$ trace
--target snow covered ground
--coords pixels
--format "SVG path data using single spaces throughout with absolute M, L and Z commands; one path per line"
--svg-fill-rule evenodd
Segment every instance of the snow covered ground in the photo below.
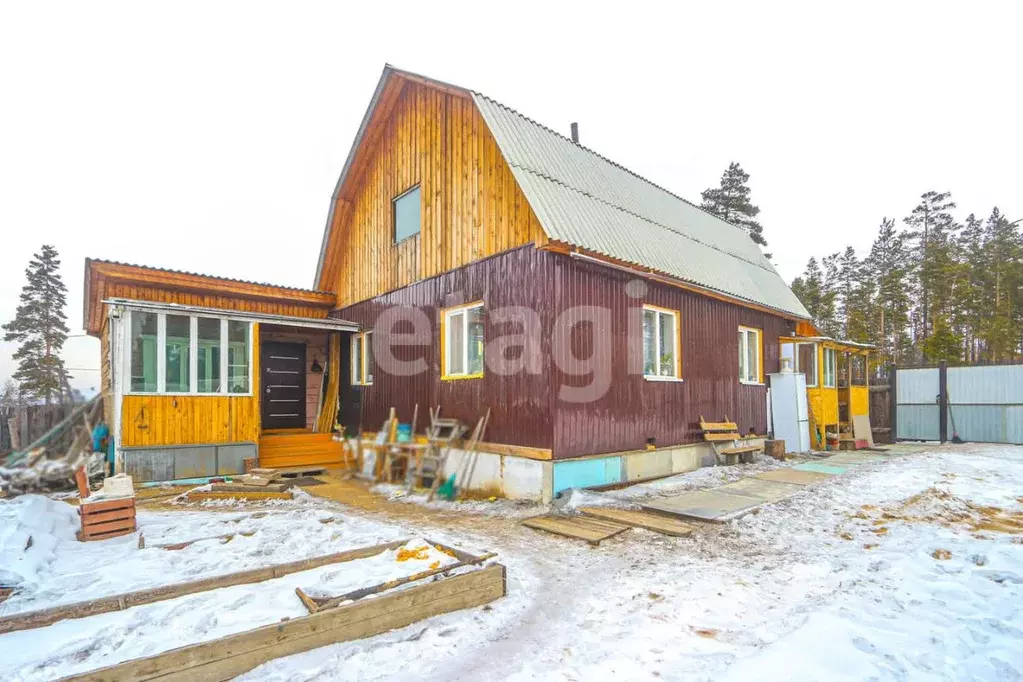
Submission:
M 594 547 L 517 526 L 518 508 L 507 519 L 492 512 L 503 507 L 462 507 L 462 516 L 428 509 L 417 515 L 414 533 L 395 527 L 383 513 L 370 519 L 314 497 L 254 520 L 251 511 L 166 513 L 141 516 L 150 544 L 257 527 L 255 536 L 237 537 L 225 546 L 199 544 L 172 554 L 186 556 L 174 570 L 203 575 L 280 562 L 400 537 L 425 536 L 473 550 L 494 549 L 508 569 L 508 596 L 486 607 L 443 615 L 390 633 L 272 661 L 242 677 L 247 680 L 456 679 L 489 680 L 642 680 L 1023 679 L 1023 447 L 941 446 L 871 464 L 805 489 L 794 497 L 722 526 L 702 525 L 692 538 L 670 538 L 635 529 Z M 217 609 L 194 609 L 183 599 L 0 637 L 0 679 L 40 679 L 110 663 L 109 656 L 134 657 L 301 613 L 290 595 L 295 585 L 314 587 L 323 575 L 276 588 L 280 602 L 246 586 L 218 591 Z M 27 515 L 44 527 L 20 564 L 15 558 L 25 530 L 9 531 L 10 505 L 55 505 L 40 497 L 0 503 L 0 570 L 19 576 L 30 590 L 0 606 L 0 615 L 83 598 L 82 594 L 66 595 L 78 576 L 91 595 L 107 594 L 115 583 L 108 573 L 132 574 L 132 590 L 159 578 L 130 542 L 104 565 L 91 564 L 64 527 L 62 512 Z M 738 468 L 704 470 L 631 489 L 583 496 L 585 503 L 614 504 L 721 483 L 745 472 Z M 342 591 L 358 580 L 334 575 L 328 591 Z

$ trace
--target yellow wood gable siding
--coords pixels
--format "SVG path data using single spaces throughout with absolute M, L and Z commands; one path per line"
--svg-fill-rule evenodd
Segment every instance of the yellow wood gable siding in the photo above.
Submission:
M 400 87 L 388 116 L 375 124 L 381 129 L 367 131 L 365 145 L 375 145 L 358 156 L 337 204 L 320 287 L 337 291 L 337 306 L 344 307 L 529 242 L 545 243 L 546 236 L 502 156 L 479 111 L 469 98 L 398 78 L 390 87 Z M 421 233 L 395 245 L 392 199 L 418 184 L 420 188 Z
M 122 401 L 121 446 L 126 447 L 228 443 L 237 442 L 257 442 L 260 434 L 260 406 L 259 367 L 260 357 L 258 324 L 254 324 L 252 334 L 252 394 L 241 396 L 124 395 Z
M 143 301 L 180 304 L 234 311 L 250 312 L 322 319 L 328 317 L 329 307 L 304 304 L 298 302 L 266 301 L 178 290 L 156 286 L 144 286 L 123 282 L 106 282 L 104 288 L 104 295 L 108 298 L 120 298 Z

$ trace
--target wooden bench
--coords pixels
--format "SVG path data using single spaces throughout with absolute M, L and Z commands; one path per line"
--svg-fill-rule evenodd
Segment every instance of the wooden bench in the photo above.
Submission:
M 727 414 L 722 422 L 706 422 L 701 414 L 700 421 L 700 427 L 705 441 L 710 442 L 719 461 L 722 454 L 724 456 L 726 465 L 732 465 L 740 463 L 753 463 L 755 453 L 763 449 L 763 445 L 747 445 L 728 447 L 718 450 L 717 443 L 736 442 L 746 440 L 739 432 L 737 424 L 727 420 Z

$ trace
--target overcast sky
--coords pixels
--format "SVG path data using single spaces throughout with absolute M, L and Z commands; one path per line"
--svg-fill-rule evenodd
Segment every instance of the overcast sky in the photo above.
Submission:
M 81 334 L 83 262 L 87 256 L 305 287 L 311 287 L 330 193 L 385 62 L 478 90 L 559 131 L 578 120 L 583 144 L 696 203 L 733 159 L 750 173 L 753 195 L 776 266 L 789 282 L 810 258 L 852 245 L 864 256 L 882 217 L 905 217 L 925 190 L 950 190 L 962 213 L 987 214 L 996 203 L 1010 219 L 1023 218 L 1023 3 L 722 3 L 615 3 L 611 14 L 588 2 L 571 9 L 550 0 L 538 4 L 473 2 L 445 9 L 440 2 L 334 3 L 4 3 L 0 8 L 0 321 L 12 319 L 27 262 L 43 242 L 53 244 L 62 256 L 72 334 Z M 99 343 L 77 336 L 64 349 L 78 388 L 98 385 Z M 0 343 L 0 383 L 12 372 L 12 345 Z

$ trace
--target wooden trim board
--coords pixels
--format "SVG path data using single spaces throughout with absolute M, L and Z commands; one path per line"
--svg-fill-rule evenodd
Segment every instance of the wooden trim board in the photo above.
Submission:
M 63 679 L 85 682 L 98 682 L 159 680 L 163 682 L 194 682 L 198 680 L 227 680 L 251 670 L 272 659 L 303 652 L 331 644 L 368 637 L 405 626 L 428 617 L 488 603 L 506 595 L 505 567 L 499 563 L 488 567 L 399 591 L 391 594 L 325 610 L 207 642 L 182 647 L 149 657 L 137 659 Z
M 592 518 L 547 515 L 525 519 L 520 523 L 524 526 L 572 538 L 585 540 L 592 545 L 598 545 L 601 541 L 630 529 L 630 526 Z
M 339 563 L 370 557 L 401 546 L 409 540 L 405 539 L 308 559 L 202 579 L 194 581 L 159 587 L 8 616 L 0 619 L 0 634 L 10 632 L 47 626 L 61 620 L 80 618 L 115 611 L 219 588 L 268 580 L 330 564 Z
M 257 501 L 272 500 L 289 500 L 293 499 L 293 494 L 289 491 L 279 492 L 265 491 L 260 488 L 254 488 L 251 492 L 247 491 L 237 492 L 221 492 L 205 491 L 189 492 L 185 494 L 185 499 L 189 501 L 197 501 L 213 499 L 232 499 Z
M 583 507 L 579 510 L 585 515 L 635 527 L 639 527 L 667 535 L 679 537 L 684 537 L 693 533 L 696 528 L 675 519 L 646 512 L 597 507 Z

